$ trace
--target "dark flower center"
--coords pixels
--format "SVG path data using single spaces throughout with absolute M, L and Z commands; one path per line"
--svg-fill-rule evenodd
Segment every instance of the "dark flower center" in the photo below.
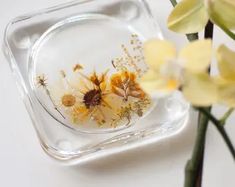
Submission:
M 101 91 L 99 90 L 94 89 L 89 91 L 84 95 L 83 101 L 86 107 L 88 108 L 96 106 L 101 104 Z

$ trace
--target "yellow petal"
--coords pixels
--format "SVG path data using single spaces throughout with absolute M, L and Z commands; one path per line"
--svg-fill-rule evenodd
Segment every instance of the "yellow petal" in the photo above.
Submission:
M 207 6 L 209 15 L 213 22 L 219 25 L 222 23 L 224 26 L 230 29 L 234 29 L 235 27 L 235 1 L 233 0 L 207 0 Z
M 227 47 L 225 45 L 221 45 L 218 49 L 217 52 L 217 56 L 218 66 L 220 73 L 220 74 L 223 78 L 228 80 L 229 81 L 235 81 L 235 52 L 231 50 Z
M 218 91 L 217 86 L 209 75 L 205 73 L 199 74 L 190 74 L 186 73 L 188 74 L 185 77 L 186 81 L 183 87 L 183 93 L 186 99 L 190 102 L 195 106 L 209 106 L 217 102 L 218 98 Z
M 173 91 L 179 88 L 179 83 L 177 80 L 173 79 L 167 79 L 163 77 L 159 76 L 161 75 L 151 70 L 150 70 L 141 78 L 140 83 L 140 85 L 144 90 L 146 92 L 150 95 L 152 95 L 156 93 L 164 93 L 168 94 L 168 93 Z
M 144 54 L 146 62 L 149 65 L 150 69 L 159 70 L 161 65 L 165 63 L 169 60 L 174 59 L 176 56 L 176 49 L 174 45 L 171 42 L 163 40 L 155 39 L 151 39 L 144 44 Z
M 179 55 L 179 59 L 182 60 L 182 66 L 186 69 L 196 73 L 202 72 L 206 71 L 209 66 L 211 62 L 212 54 L 212 44 L 211 40 L 199 40 L 190 43 L 182 49 Z
M 207 23 L 209 18 L 208 17 L 205 5 L 204 4 L 204 0 L 182 0 L 174 9 L 171 13 L 168 19 L 168 28 L 171 30 L 176 32 L 185 34 L 198 32 L 202 30 L 203 30 Z
M 149 69 L 141 78 L 140 82 L 157 81 L 155 80 L 159 79 L 159 73 L 158 72 L 153 70 L 154 69 Z
M 219 94 L 218 93 L 219 98 L 218 98 L 220 103 L 224 104 L 230 107 L 235 107 L 235 82 L 230 82 L 230 83 L 223 81 L 221 81 L 217 84 L 219 84 L 218 88 Z
M 150 93 L 156 91 L 156 86 L 157 88 L 159 78 L 159 74 L 151 69 L 143 75 L 140 80 L 140 86 L 148 93 Z
M 102 82 L 100 85 L 100 89 L 104 92 L 106 90 L 107 86 L 106 82 Z

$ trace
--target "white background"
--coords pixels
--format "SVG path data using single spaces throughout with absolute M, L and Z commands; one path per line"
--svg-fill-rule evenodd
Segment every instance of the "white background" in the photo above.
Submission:
M 7 63 L 2 53 L 0 53 L 0 187 L 61 187 L 107 187 L 123 187 L 140 186 L 178 187 L 183 186 L 184 168 L 186 161 L 190 156 L 195 136 L 196 122 L 196 118 L 192 117 L 188 126 L 182 133 L 166 141 L 156 143 L 150 146 L 90 162 L 82 165 L 70 167 L 60 165 L 49 158 L 41 149 L 27 112 L 19 96 L 18 91 Z M 231 187 L 235 186 L 235 171 L 234 162 L 223 142 L 213 126 L 210 126 L 208 133 L 206 146 L 204 176 L 203 187 Z M 0 38 L 2 39 L 4 29 L 9 20 L 19 15 L 56 4 L 65 2 L 70 0 L 0 0 Z M 175 41 L 179 44 L 185 43 L 184 37 L 180 37 L 166 29 L 166 19 L 172 7 L 168 0 L 147 0 L 150 4 L 155 16 L 163 29 L 164 34 L 167 38 Z M 235 45 L 231 40 L 216 29 L 215 36 L 215 45 L 224 42 L 235 49 Z M 235 116 L 233 116 L 226 127 L 235 145 Z M 215 112 L 219 115 L 222 115 L 222 108 L 216 108 Z

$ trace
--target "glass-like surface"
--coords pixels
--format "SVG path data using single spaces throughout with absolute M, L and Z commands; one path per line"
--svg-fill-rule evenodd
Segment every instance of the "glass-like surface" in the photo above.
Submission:
M 143 42 L 150 38 L 162 38 L 160 30 L 152 16 L 145 1 L 137 0 L 86 0 L 84 1 L 76 1 L 44 10 L 17 18 L 10 23 L 6 30 L 3 49 L 9 61 L 26 106 L 32 119 L 33 123 L 43 149 L 52 157 L 67 163 L 76 163 L 126 150 L 169 137 L 181 131 L 187 123 L 189 106 L 178 92 L 158 99 L 153 95 L 148 95 L 139 87 L 138 80 L 148 68 L 144 62 L 142 47 Z
M 151 101 L 150 96 L 143 96 L 144 92 L 137 84 L 138 80 L 147 69 L 142 52 L 142 45 L 144 38 L 129 25 L 111 17 L 95 14 L 87 14 L 69 18 L 52 26 L 35 44 L 32 50 L 29 69 L 31 85 L 39 101 L 52 116 L 65 125 L 82 132 L 94 133 L 116 131 L 134 124 L 137 119 L 144 116 L 154 103 Z M 123 79 L 120 86 L 111 82 Z M 100 89 L 103 85 L 104 89 Z M 91 52 L 91 45 L 93 49 Z M 134 76 L 132 80 L 131 76 Z

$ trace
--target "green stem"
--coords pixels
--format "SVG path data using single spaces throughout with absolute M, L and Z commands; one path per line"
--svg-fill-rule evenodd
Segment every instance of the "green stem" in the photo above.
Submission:
M 187 187 L 194 187 L 198 186 L 200 187 L 202 183 L 203 167 L 204 149 L 205 147 L 206 133 L 209 121 L 209 119 L 204 114 L 200 112 L 199 114 L 198 125 L 198 130 L 193 152 L 192 157 L 188 162 L 185 169 L 185 181 L 184 186 Z M 206 25 L 204 37 L 207 38 L 213 38 L 213 24 L 210 22 L 208 22 L 207 27 Z M 203 108 L 209 112 L 211 111 L 211 107 Z M 208 72 L 210 72 L 210 69 L 208 69 Z
M 200 114 L 199 118 L 198 127 L 195 145 L 194 146 L 192 157 L 190 160 L 188 160 L 185 170 L 185 176 L 184 187 L 195 187 L 198 182 L 200 182 L 198 179 L 200 171 L 200 165 L 202 164 L 203 158 L 204 147 L 208 125 L 208 119 L 205 115 L 201 114 Z M 205 109 L 209 112 L 211 111 L 211 108 L 207 108 L 209 109 Z
M 193 34 L 188 34 L 186 35 L 188 40 L 191 42 L 195 40 L 198 40 L 199 38 L 198 33 L 191 33 Z
M 220 121 L 221 125 L 223 125 L 224 126 L 227 120 L 231 115 L 234 111 L 234 108 L 230 108 L 219 121 Z
M 203 108 L 198 108 L 198 110 L 204 114 L 215 126 L 223 138 L 226 144 L 229 149 L 229 150 L 232 155 L 234 160 L 235 160 L 235 150 L 231 141 L 224 127 L 220 122 L 219 120 L 215 118 L 212 114 Z
M 235 34 L 222 24 L 217 24 L 226 34 L 234 40 L 235 40 Z
M 175 0 L 170 0 L 172 5 L 175 7 L 177 5 L 177 1 Z

